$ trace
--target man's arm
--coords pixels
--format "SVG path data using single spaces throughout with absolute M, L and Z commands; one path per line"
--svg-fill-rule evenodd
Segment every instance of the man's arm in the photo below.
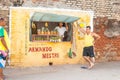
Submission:
M 4 37 L 1 37 L 0 39 L 2 43 L 6 49 L 6 50 L 10 50 L 8 48 L 5 40 Z
M 66 31 L 68 31 L 68 27 L 67 23 L 65 23 Z
M 86 32 L 84 29 L 79 27 L 79 29 L 81 32 L 85 34 Z
M 100 39 L 100 36 L 98 34 L 94 33 L 93 32 L 93 36 L 95 39 L 96 40 Z
M 81 27 L 77 22 L 76 25 L 78 27 L 79 31 L 80 31 L 84 34 L 86 34 L 86 32 L 83 27 L 82 29 Z

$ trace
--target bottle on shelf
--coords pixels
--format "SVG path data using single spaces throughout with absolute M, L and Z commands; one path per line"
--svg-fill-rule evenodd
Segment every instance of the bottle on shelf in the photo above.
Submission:
M 41 31 L 42 30 L 38 29 L 37 30 L 37 34 L 41 34 L 40 30 Z
M 42 27 L 41 35 L 42 34 L 44 34 L 44 27 Z

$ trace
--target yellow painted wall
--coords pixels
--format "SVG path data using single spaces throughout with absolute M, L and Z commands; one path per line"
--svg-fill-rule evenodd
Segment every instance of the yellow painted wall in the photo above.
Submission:
M 76 25 L 73 27 L 74 33 L 73 31 L 73 36 L 75 36 L 74 41 L 72 41 L 76 44 L 73 46 L 74 45 L 70 42 L 59 42 L 55 43 L 51 42 L 30 42 L 29 39 L 30 20 L 30 17 L 32 13 L 37 12 L 46 12 L 58 14 L 74 16 L 80 17 L 80 22 L 86 22 L 87 25 L 89 25 L 91 24 L 91 20 L 92 16 L 90 12 L 74 11 L 70 11 L 55 9 L 50 9 L 36 8 L 38 9 L 32 8 L 11 8 L 10 11 L 10 25 L 11 43 L 11 50 L 10 59 L 11 63 L 9 63 L 13 66 L 29 67 L 30 66 L 44 66 L 49 65 L 49 62 L 53 62 L 53 65 L 64 64 L 72 64 L 83 63 L 85 62 L 83 58 L 82 57 L 82 50 L 84 45 L 83 44 L 83 39 L 79 39 L 78 36 L 78 27 Z M 32 47 L 36 48 L 41 47 L 39 48 L 47 47 L 51 47 L 52 49 L 52 51 L 45 51 L 33 52 L 29 52 L 29 49 Z M 72 49 L 77 55 L 76 57 L 71 59 L 71 58 L 68 57 L 68 53 L 70 48 L 72 48 Z M 53 53 L 57 53 L 59 55 L 56 57 L 54 57 L 54 55 L 50 58 L 43 58 L 43 54 L 53 54 Z

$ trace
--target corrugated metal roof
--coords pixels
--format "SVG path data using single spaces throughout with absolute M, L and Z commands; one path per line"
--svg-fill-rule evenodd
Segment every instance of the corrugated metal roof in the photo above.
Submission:
M 32 21 L 40 21 L 53 22 L 65 22 L 70 23 L 75 21 L 79 19 L 79 17 L 70 16 L 62 15 L 55 14 L 49 13 L 47 13 L 35 12 L 31 18 Z

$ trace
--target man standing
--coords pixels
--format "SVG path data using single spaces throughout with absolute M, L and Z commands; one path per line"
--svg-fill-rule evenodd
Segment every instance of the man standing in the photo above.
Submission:
M 6 52 L 10 51 L 8 49 L 8 44 L 7 43 L 9 42 L 6 41 L 8 37 L 6 31 L 4 29 L 4 25 L 5 27 L 6 23 L 4 19 L 5 18 L 0 18 L 0 50 L 4 51 L 8 51 Z M 3 59 L 4 58 L 0 56 L 0 80 L 3 80 L 3 69 L 1 69 L 5 67 L 5 65 L 3 65 L 2 61 Z
M 65 27 L 63 27 L 63 23 L 61 22 L 59 22 L 59 26 L 55 27 L 55 30 L 57 30 L 59 34 L 60 37 L 63 37 L 64 36 L 64 32 L 67 31 L 68 31 L 68 27 L 67 23 L 65 23 Z
M 88 69 L 90 69 L 94 66 L 95 60 L 94 48 L 93 48 L 95 41 L 99 39 L 101 37 L 99 35 L 93 32 L 91 32 L 91 27 L 90 26 L 86 26 L 86 30 L 85 30 L 81 28 L 79 28 L 82 33 L 84 33 L 85 37 L 84 35 L 84 42 L 83 55 L 84 59 L 89 63 L 89 65 Z

